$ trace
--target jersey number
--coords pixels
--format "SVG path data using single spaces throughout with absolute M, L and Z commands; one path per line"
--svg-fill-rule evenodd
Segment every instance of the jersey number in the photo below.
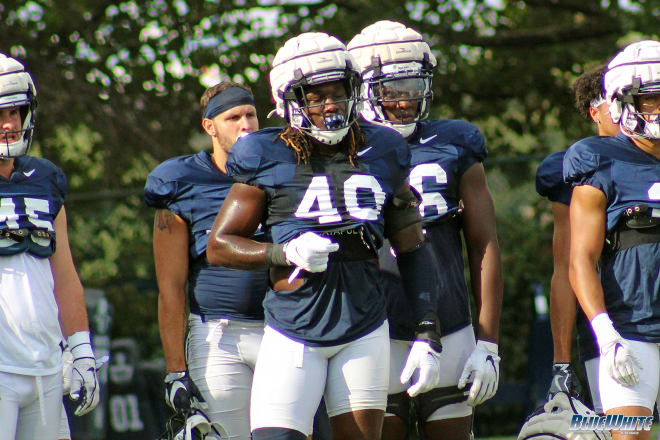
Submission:
M 347 211 L 350 216 L 362 220 L 377 220 L 386 196 L 380 185 L 374 176 L 355 174 L 350 177 L 344 182 L 343 195 Z M 314 176 L 296 212 L 294 217 L 303 218 L 318 218 L 318 222 L 322 224 L 340 222 L 342 218 L 338 210 L 333 204 L 330 185 L 327 176 Z M 358 195 L 359 189 L 366 189 L 373 195 L 375 207 L 359 206 Z
M 24 197 L 25 211 L 29 223 L 37 228 L 53 231 L 53 226 L 50 221 L 39 218 L 39 213 L 49 213 L 49 200 Z M 14 202 L 11 198 L 0 198 L 0 224 L 5 223 L 8 229 L 18 229 L 28 225 L 19 225 L 18 221 L 19 215 L 16 211 L 16 206 Z
M 410 174 L 410 185 L 417 190 L 422 197 L 422 201 L 419 206 L 420 214 L 423 218 L 426 206 L 431 206 L 435 207 L 437 211 L 437 215 L 444 215 L 448 210 L 447 202 L 440 192 L 424 192 L 423 187 L 423 180 L 426 178 L 433 178 L 438 185 L 444 185 L 448 183 L 447 174 L 443 168 L 437 163 L 424 163 L 414 167 Z
M 127 394 L 125 395 L 117 395 L 111 396 L 109 400 L 110 408 L 110 419 L 114 432 L 132 432 L 144 430 L 144 424 L 140 417 L 138 399 L 135 394 Z

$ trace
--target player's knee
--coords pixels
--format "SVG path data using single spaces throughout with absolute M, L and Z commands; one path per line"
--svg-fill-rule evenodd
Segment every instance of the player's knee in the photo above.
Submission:
M 298 431 L 286 428 L 260 428 L 252 431 L 252 440 L 306 440 L 306 435 Z

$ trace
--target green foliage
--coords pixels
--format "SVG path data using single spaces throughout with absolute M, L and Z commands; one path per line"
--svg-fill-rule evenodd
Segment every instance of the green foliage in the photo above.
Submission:
M 453 117 L 474 121 L 485 134 L 489 148 L 488 174 L 496 205 L 500 243 L 503 255 L 505 295 L 502 323 L 502 380 L 520 380 L 526 373 L 526 343 L 528 336 L 533 282 L 548 285 L 551 270 L 550 225 L 548 209 L 535 194 L 533 181 L 538 158 L 565 147 L 593 130 L 574 110 L 569 86 L 584 70 L 609 59 L 618 48 L 632 41 L 656 36 L 660 8 L 655 2 L 629 0 L 625 7 L 614 1 L 547 0 L 496 1 L 398 0 L 272 1 L 258 0 L 148 0 L 144 1 L 72 0 L 8 0 L 0 4 L 0 50 L 23 60 L 35 79 L 38 91 L 39 115 L 34 152 L 51 159 L 67 172 L 70 196 L 67 203 L 74 256 L 85 286 L 112 287 L 109 295 L 115 308 L 117 336 L 139 335 L 145 358 L 158 353 L 154 290 L 124 289 L 126 280 L 154 280 L 151 244 L 153 213 L 141 203 L 140 190 L 149 171 L 165 158 L 187 153 L 200 145 L 199 99 L 205 87 L 221 79 L 232 79 L 252 86 L 263 126 L 282 123 L 264 118 L 272 106 L 267 76 L 272 56 L 285 39 L 303 31 L 324 30 L 346 40 L 377 19 L 396 19 L 418 29 L 428 38 L 439 61 L 434 87 L 433 118 Z

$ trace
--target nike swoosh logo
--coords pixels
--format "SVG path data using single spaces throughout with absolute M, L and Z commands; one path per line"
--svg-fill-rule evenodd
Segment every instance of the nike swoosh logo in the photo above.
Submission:
M 359 151 L 358 153 L 357 151 L 357 156 L 361 156 L 368 152 L 372 147 L 368 147 L 364 149 Z
M 35 169 L 33 169 L 29 171 L 24 171 L 23 173 L 26 177 L 30 177 L 33 173 L 34 175 Z
M 562 384 L 559 377 L 555 376 L 554 380 L 554 384 L 557 391 L 563 391 L 566 387 L 562 386 Z
M 438 136 L 437 135 L 437 134 L 434 135 L 427 138 L 420 138 L 420 143 L 423 144 L 427 143 L 428 142 Z

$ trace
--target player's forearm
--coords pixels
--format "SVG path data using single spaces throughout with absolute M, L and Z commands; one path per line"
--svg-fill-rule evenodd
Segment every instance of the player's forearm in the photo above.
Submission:
M 596 266 L 591 259 L 579 256 L 572 256 L 569 271 L 569 275 L 570 283 L 581 306 L 590 321 L 594 316 L 605 311 L 604 295 Z
M 234 269 L 247 270 L 264 269 L 268 267 L 267 260 L 267 255 L 268 243 L 257 242 L 251 239 L 235 235 L 214 234 L 212 233 L 213 237 L 209 239 L 206 252 L 209 263 L 216 266 L 222 266 Z
M 577 313 L 576 308 L 576 298 L 568 279 L 568 268 L 566 267 L 563 271 L 556 266 L 551 282 L 550 307 L 550 314 L 553 343 L 553 363 L 563 362 L 566 363 L 571 361 L 571 350 L 574 325 Z
M 501 262 L 499 248 L 496 241 L 492 240 L 480 250 L 476 252 L 468 250 L 468 257 L 471 276 L 471 286 L 477 307 L 478 319 L 477 335 L 479 339 L 498 342 L 499 338 L 499 327 L 503 297 L 503 285 L 501 273 Z
M 86 308 L 84 295 L 82 286 L 77 278 L 68 282 L 56 282 L 55 294 L 58 305 L 60 327 L 65 338 L 79 331 L 85 331 L 89 330 L 88 318 Z
M 179 294 L 170 294 L 160 291 L 158 301 L 158 320 L 161 340 L 166 362 L 167 371 L 182 371 L 186 369 L 186 364 L 184 346 L 186 322 L 185 309 L 185 297 L 182 290 Z

